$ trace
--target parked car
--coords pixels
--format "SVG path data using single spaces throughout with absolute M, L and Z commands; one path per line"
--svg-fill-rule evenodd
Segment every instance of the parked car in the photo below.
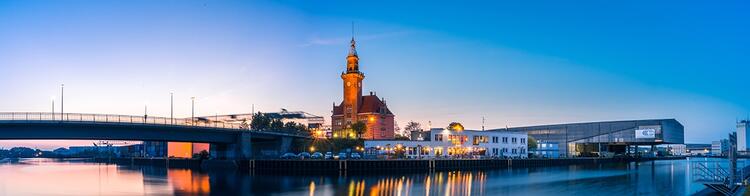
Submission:
M 338 154 L 337 158 L 341 160 L 341 159 L 345 159 L 347 158 L 347 154 L 344 152 L 342 152 Z
M 326 152 L 324 158 L 327 159 L 334 159 L 333 153 L 331 152 Z
M 307 152 L 302 152 L 298 154 L 297 157 L 301 159 L 307 159 L 311 158 L 311 154 Z
M 283 154 L 280 158 L 283 159 L 296 159 L 297 157 L 297 155 L 293 153 L 287 153 Z
M 313 159 L 321 159 L 325 156 L 323 154 L 319 152 L 316 152 L 312 154 L 311 157 Z
M 351 153 L 350 156 L 351 159 L 360 159 L 362 158 L 360 154 L 358 153 Z

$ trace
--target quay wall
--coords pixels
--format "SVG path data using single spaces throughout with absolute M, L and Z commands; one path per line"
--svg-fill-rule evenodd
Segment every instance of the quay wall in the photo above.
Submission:
M 342 172 L 378 172 L 395 171 L 400 172 L 413 171 L 453 170 L 476 169 L 489 169 L 512 168 L 537 167 L 596 164 L 626 162 L 685 159 L 685 157 L 661 157 L 659 158 L 581 158 L 559 159 L 442 159 L 400 160 L 275 160 L 268 159 L 260 160 L 209 160 L 187 159 L 141 158 L 97 158 L 94 162 L 105 163 L 110 163 L 122 165 L 135 165 L 177 168 L 228 169 L 234 169 L 265 172 L 321 172 L 325 173 Z
M 555 166 L 611 163 L 622 162 L 638 162 L 645 161 L 666 160 L 685 159 L 685 157 L 670 157 L 666 158 L 586 158 L 564 159 L 484 159 L 474 160 L 464 159 L 410 160 L 249 160 L 246 166 L 241 163 L 242 167 L 247 167 L 250 171 L 298 171 L 302 172 L 307 171 L 334 172 L 361 172 L 406 171 L 454 170 L 471 169 L 490 169 L 509 168 L 538 167 Z

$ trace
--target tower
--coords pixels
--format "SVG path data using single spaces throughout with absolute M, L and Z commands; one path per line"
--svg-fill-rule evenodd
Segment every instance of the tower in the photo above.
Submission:
M 345 125 L 349 125 L 357 121 L 358 109 L 361 103 L 360 102 L 362 95 L 362 81 L 365 77 L 363 73 L 359 71 L 358 61 L 359 59 L 356 50 L 356 42 L 352 37 L 350 48 L 347 59 L 346 71 L 341 74 L 341 77 L 343 81 L 343 86 L 344 92 L 343 103 L 342 103 Z

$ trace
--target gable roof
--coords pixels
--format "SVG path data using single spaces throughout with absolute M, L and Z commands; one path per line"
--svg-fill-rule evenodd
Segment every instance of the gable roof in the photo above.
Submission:
M 366 96 L 362 96 L 360 100 L 359 108 L 357 109 L 358 113 L 380 113 L 380 109 L 382 108 L 386 111 L 383 113 L 392 115 L 393 114 L 387 107 L 386 103 L 385 103 L 375 95 L 368 95 Z M 333 115 L 343 115 L 343 110 L 342 103 L 337 106 L 335 104 L 333 107 Z

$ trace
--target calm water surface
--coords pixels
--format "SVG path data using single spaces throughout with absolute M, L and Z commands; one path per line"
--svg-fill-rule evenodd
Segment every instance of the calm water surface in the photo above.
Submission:
M 197 170 L 152 167 L 122 166 L 74 161 L 59 161 L 48 159 L 21 159 L 15 162 L 0 163 L 0 195 L 374 195 L 585 195 L 687 195 L 702 190 L 703 185 L 689 183 L 688 160 L 678 160 L 635 163 L 609 164 L 594 166 L 571 166 L 536 168 L 522 168 L 497 170 L 391 174 L 350 175 L 346 176 L 296 175 L 255 175 L 239 172 L 204 172 Z

